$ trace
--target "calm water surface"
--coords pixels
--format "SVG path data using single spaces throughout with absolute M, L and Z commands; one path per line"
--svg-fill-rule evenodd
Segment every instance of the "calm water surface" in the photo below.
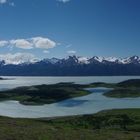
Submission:
M 102 94 L 106 92 L 111 89 L 103 88 L 93 88 L 87 90 L 91 90 L 92 94 L 86 96 L 70 99 L 60 102 L 48 105 L 36 106 L 28 106 L 22 105 L 17 101 L 6 101 L 0 102 L 0 115 L 4 116 L 15 117 L 33 118 L 44 117 L 66 116 L 71 115 L 88 114 L 95 113 L 102 110 L 106 109 L 125 108 L 140 108 L 140 98 L 128 98 L 122 99 L 108 98 L 102 95 Z M 11 77 L 15 79 L 13 80 L 4 80 L 0 81 L 0 88 L 1 90 L 14 87 L 21 86 L 33 85 L 42 84 L 52 84 L 62 82 L 74 82 L 82 84 L 94 82 L 105 82 L 114 83 L 130 79 L 135 79 L 140 77 L 127 77 L 121 76 L 119 77 Z M 5 77 L 8 78 L 12 78 L 10 77 Z
M 88 77 L 3 77 L 5 78 L 9 78 L 13 80 L 0 80 L 0 89 L 15 88 L 13 87 L 24 86 L 34 85 L 45 84 L 53 84 L 61 82 L 73 82 L 81 84 L 85 84 L 95 82 L 100 82 L 115 83 L 130 79 L 135 79 L 139 78 L 140 80 L 140 76 L 92 76 Z

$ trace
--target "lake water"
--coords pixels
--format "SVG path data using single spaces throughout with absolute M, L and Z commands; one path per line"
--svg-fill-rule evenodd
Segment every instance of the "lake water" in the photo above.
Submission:
M 36 106 L 28 106 L 22 105 L 17 101 L 6 101 L 0 102 L 0 115 L 5 116 L 23 118 L 32 118 L 47 117 L 66 116 L 71 115 L 90 114 L 95 113 L 99 111 L 107 109 L 126 108 L 140 108 L 140 98 L 128 98 L 122 99 L 108 98 L 102 95 L 102 94 L 106 92 L 111 89 L 103 88 L 93 88 L 91 89 L 87 89 L 92 91 L 93 93 L 89 95 L 81 97 L 70 99 L 56 103 L 48 105 Z M 0 90 L 21 86 L 35 85 L 40 84 L 52 84 L 62 82 L 74 82 L 82 84 L 94 82 L 103 82 L 114 83 L 124 81 L 124 80 L 140 78 L 140 77 L 136 76 L 136 77 L 123 76 L 117 77 L 113 76 L 115 77 L 4 77 L 7 78 L 13 78 L 13 80 L 1 80 L 0 83 Z
M 140 76 L 98 76 L 82 77 L 13 77 L 15 76 L 11 77 L 6 76 L 2 78 L 8 78 L 13 80 L 0 80 L 0 90 L 3 89 L 12 88 L 22 86 L 38 85 L 43 84 L 53 84 L 61 82 L 73 82 L 81 84 L 84 84 L 96 82 L 100 82 L 115 83 L 130 79 L 135 79 L 139 78 L 140 80 Z

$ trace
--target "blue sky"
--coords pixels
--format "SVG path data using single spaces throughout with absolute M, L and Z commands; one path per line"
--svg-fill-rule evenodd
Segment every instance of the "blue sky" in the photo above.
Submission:
M 25 53 L 32 54 L 39 58 L 52 57 L 65 57 L 69 55 L 87 56 L 89 57 L 94 55 L 107 57 L 111 56 L 120 57 L 125 57 L 135 55 L 140 55 L 140 0 L 0 0 L 0 54 L 4 55 L 5 54 L 10 53 L 8 54 Z

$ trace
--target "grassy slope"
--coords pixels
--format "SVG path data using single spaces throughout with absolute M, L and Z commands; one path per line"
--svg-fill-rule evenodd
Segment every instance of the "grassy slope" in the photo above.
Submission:
M 30 119 L 13 119 L 4 117 L 0 117 L 0 139 L 3 140 L 108 140 L 139 140 L 140 138 L 140 109 L 127 109 L 123 110 L 117 110 L 103 111 L 94 115 L 77 116 L 73 117 L 66 117 L 47 120 L 43 119 L 38 120 Z M 123 128 L 122 121 L 124 118 L 124 122 L 127 122 L 126 128 Z

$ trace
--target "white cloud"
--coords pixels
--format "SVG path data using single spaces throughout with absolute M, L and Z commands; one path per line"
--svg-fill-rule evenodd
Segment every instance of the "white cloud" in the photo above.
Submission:
M 7 3 L 7 0 L 0 0 L 0 4 L 4 4 Z
M 53 48 L 57 46 L 57 43 L 56 42 L 49 39 L 50 38 L 38 37 L 32 37 L 34 38 L 24 39 L 20 39 L 4 40 L 0 40 L 0 47 L 3 47 L 7 45 L 13 47 L 15 47 L 23 49 L 29 49 L 38 48 L 47 50 L 48 49 Z
M 57 0 L 57 1 L 65 3 L 69 2 L 71 0 Z
M 65 47 L 68 48 L 69 48 L 73 45 L 71 44 L 69 44 Z
M 4 46 L 8 45 L 8 41 L 2 40 L 4 41 L 0 41 L 0 47 L 4 47 Z
M 42 51 L 47 54 L 49 54 L 51 52 L 47 50 Z
M 76 51 L 72 50 L 67 51 L 68 54 L 76 54 Z
M 33 54 L 29 53 L 17 53 L 13 54 L 9 53 L 7 54 L 0 54 L 0 59 L 1 61 L 4 60 L 6 64 L 15 64 L 15 65 L 29 62 L 32 63 L 36 62 L 37 60 L 37 59 Z
M 39 37 L 34 37 L 33 39 L 32 37 L 32 42 L 36 48 L 40 48 L 45 49 L 54 48 L 56 45 L 57 44 L 53 41 L 47 38 Z
M 10 2 L 9 5 L 14 7 L 15 5 L 15 3 L 14 2 Z
M 0 4 L 9 4 L 11 6 L 15 6 L 15 3 L 13 2 L 8 1 L 10 0 L 0 0 Z
M 15 40 L 11 40 L 10 42 L 10 45 L 14 46 L 18 48 L 25 49 L 32 49 L 33 44 L 28 41 L 29 40 L 23 39 L 19 39 Z

